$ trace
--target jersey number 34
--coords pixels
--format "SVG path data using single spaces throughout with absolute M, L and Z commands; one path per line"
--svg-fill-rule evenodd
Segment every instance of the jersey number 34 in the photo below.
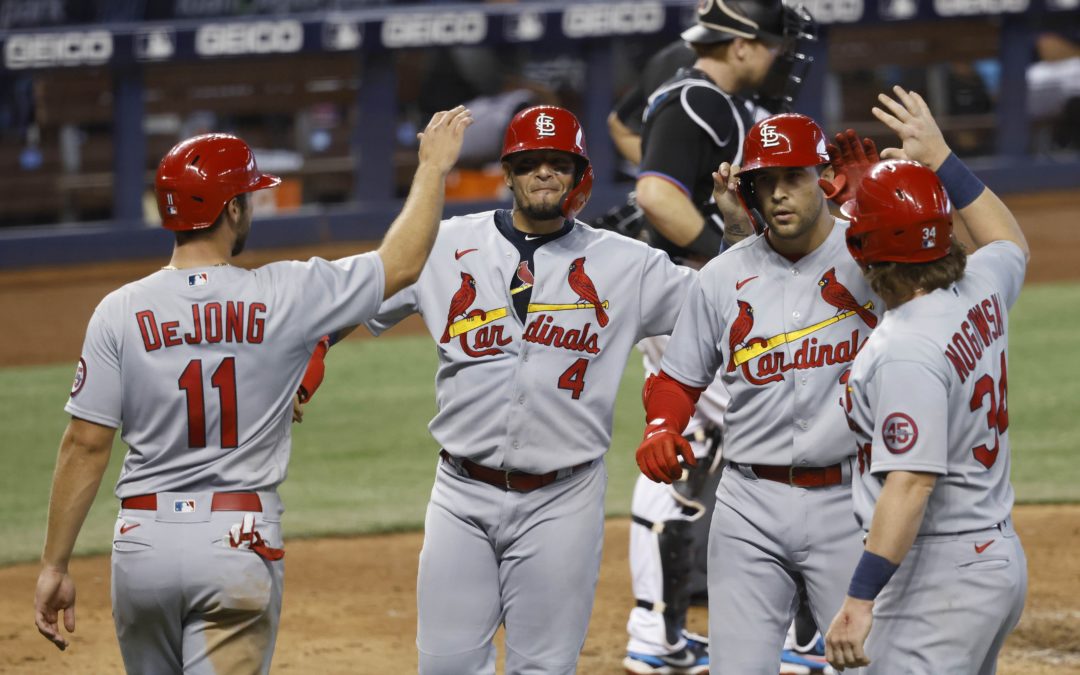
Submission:
M 986 416 L 987 425 L 993 433 L 993 446 L 982 444 L 972 449 L 973 457 L 988 469 L 995 463 L 998 455 L 1000 436 L 1008 429 L 1009 421 L 1007 406 L 1007 378 L 1005 353 L 1002 351 L 1000 358 L 1000 377 L 996 387 L 993 377 L 989 374 L 985 374 L 976 381 L 970 403 L 970 409 L 973 413 L 983 407 L 984 401 L 988 400 L 988 410 Z

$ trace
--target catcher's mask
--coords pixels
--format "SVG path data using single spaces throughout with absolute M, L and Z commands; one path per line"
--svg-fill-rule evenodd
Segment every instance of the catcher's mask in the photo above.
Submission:
M 501 157 L 503 162 L 516 153 L 537 150 L 552 150 L 564 152 L 573 156 L 576 168 L 574 186 L 563 199 L 562 210 L 564 216 L 572 221 L 585 206 L 591 194 L 593 182 L 593 171 L 588 157 L 583 130 L 578 120 L 569 110 L 556 106 L 545 105 L 528 108 L 515 115 L 506 130 Z
M 842 205 L 841 212 L 850 221 L 846 233 L 847 246 L 853 258 L 863 267 L 882 262 L 923 263 L 938 260 L 946 256 L 951 248 L 952 218 L 949 201 L 940 181 L 932 170 L 915 162 L 903 160 L 888 160 L 875 164 L 861 181 L 856 190 L 856 197 Z
M 760 205 L 753 184 L 753 172 L 771 167 L 814 167 L 829 163 L 824 132 L 816 122 L 807 116 L 796 113 L 784 113 L 761 120 L 752 127 L 744 143 L 743 160 L 739 175 L 739 196 L 757 231 L 762 233 L 767 226 L 760 210 Z
M 164 228 L 175 231 L 195 230 L 208 228 L 214 223 L 229 200 L 240 194 L 276 186 L 282 181 L 279 177 L 259 172 L 251 148 L 239 138 L 225 134 L 208 134 L 194 137 L 181 142 L 172 148 L 160 162 L 155 179 L 155 189 L 158 208 Z
M 790 112 L 813 59 L 800 49 L 805 43 L 817 40 L 817 24 L 803 5 L 787 6 L 780 0 L 699 0 L 697 7 L 697 23 L 683 32 L 682 37 L 686 42 L 694 44 L 716 44 L 739 37 L 758 40 L 780 46 L 780 51 L 774 61 L 764 82 L 756 94 L 757 102 L 771 112 Z

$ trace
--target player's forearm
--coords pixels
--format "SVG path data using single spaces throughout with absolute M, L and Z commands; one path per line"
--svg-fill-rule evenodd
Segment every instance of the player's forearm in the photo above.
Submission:
M 874 510 L 874 514 L 865 547 L 866 551 L 882 556 L 894 564 L 899 565 L 910 549 L 917 535 L 923 519 L 926 505 L 938 478 L 935 474 L 900 471 L 889 472 Z
M 383 263 L 386 279 L 385 297 L 389 297 L 417 280 L 434 243 L 443 209 L 446 172 L 433 165 L 421 163 L 414 176 L 411 189 L 401 212 L 389 229 L 378 251 Z
M 46 566 L 62 572 L 66 571 L 77 537 L 100 485 L 101 480 L 108 464 L 114 430 L 101 427 L 88 433 L 80 433 L 80 425 L 90 424 L 79 420 L 71 420 L 62 439 L 54 474 L 49 509 L 46 539 L 41 562 Z
M 980 197 L 970 205 L 958 211 L 971 238 L 978 247 L 1000 240 L 1011 241 L 1021 248 L 1026 258 L 1030 258 L 1030 249 L 1019 225 L 1012 213 L 996 194 L 986 187 Z
M 681 247 L 687 247 L 702 234 L 705 224 L 704 218 L 683 191 L 667 180 L 653 176 L 645 176 L 638 180 L 636 186 L 636 196 L 637 202 L 653 226 L 668 240 Z
M 942 164 L 934 168 L 956 210 L 962 228 L 966 230 L 977 248 L 996 241 L 1011 241 L 1023 250 L 1026 257 L 1030 257 L 1029 248 L 1020 226 L 1011 212 L 994 192 L 983 185 L 955 155 L 950 154 Z
M 616 113 L 612 111 L 607 119 L 610 136 L 617 150 L 621 156 L 637 165 L 641 163 L 641 137 L 623 124 Z
M 680 433 L 685 429 L 696 408 L 696 404 L 705 388 L 692 387 L 677 380 L 661 370 L 659 374 L 647 377 L 643 390 L 643 402 L 646 412 L 646 424 L 652 427 L 664 427 Z

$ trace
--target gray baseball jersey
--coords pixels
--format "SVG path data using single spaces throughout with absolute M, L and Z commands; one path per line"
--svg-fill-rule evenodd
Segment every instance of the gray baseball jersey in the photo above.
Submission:
M 774 251 L 763 236 L 745 240 L 709 263 L 702 270 L 682 312 L 661 364 L 664 372 L 690 386 L 706 387 L 722 367 L 722 380 L 731 398 L 725 414 L 724 458 L 734 462 L 779 465 L 828 466 L 853 455 L 843 414 L 838 406 L 822 406 L 823 399 L 837 400 L 844 390 L 839 381 L 878 320 L 883 304 L 869 288 L 847 250 L 844 238 L 846 222 L 837 220 L 828 238 L 815 250 L 794 263 Z
M 129 449 L 115 490 L 118 497 L 178 490 L 271 490 L 284 480 L 290 449 L 291 401 L 318 337 L 373 316 L 383 298 L 384 274 L 378 254 L 371 253 L 335 261 L 279 262 L 253 270 L 224 266 L 160 271 L 112 292 L 99 304 L 90 320 L 73 390 L 65 410 L 77 417 L 111 427 L 123 427 L 122 436 Z
M 290 451 L 291 402 L 318 337 L 373 316 L 384 294 L 384 270 L 379 255 L 371 253 L 334 261 L 280 262 L 250 271 L 228 265 L 160 271 L 111 293 L 98 305 L 90 321 L 67 410 L 73 416 L 121 430 L 129 449 L 115 490 L 119 498 L 153 494 L 156 507 L 122 508 L 114 530 L 112 564 L 113 617 L 127 672 L 183 672 L 188 673 L 269 672 L 281 607 L 285 561 L 256 554 L 259 540 L 274 549 L 283 547 L 280 523 L 283 507 L 275 489 L 284 479 Z M 247 513 L 212 509 L 216 492 L 258 493 Z
M 420 673 L 495 673 L 492 639 L 500 623 L 505 625 L 506 672 L 573 673 L 586 634 L 600 563 L 606 478 L 601 457 L 609 447 L 615 397 L 631 348 L 644 337 L 670 332 L 694 274 L 643 243 L 576 223 L 544 237 L 514 231 L 509 211 L 495 211 L 454 218 L 443 223 L 431 255 L 417 283 L 389 299 L 368 327 L 376 334 L 411 313 L 420 312 L 437 345 L 439 363 L 436 378 L 437 413 L 430 426 L 433 436 L 453 458 L 440 463 L 426 516 L 425 539 L 418 571 L 418 656 Z M 460 462 L 467 459 L 488 468 L 539 473 L 558 472 L 555 482 L 530 492 L 509 491 L 472 478 Z
M 388 299 L 368 328 L 376 334 L 417 311 L 438 343 L 439 365 L 436 375 L 437 413 L 430 425 L 431 434 L 449 453 L 490 467 L 544 473 L 596 459 L 606 451 L 610 442 L 613 405 L 630 350 L 642 337 L 670 333 L 693 272 L 673 264 L 666 255 L 635 240 L 577 223 L 571 232 L 542 246 L 535 252 L 531 298 L 525 322 L 516 314 L 510 284 L 520 271 L 519 251 L 493 226 L 494 211 L 452 218 L 442 224 L 435 246 L 418 282 Z M 594 287 L 600 307 L 581 295 Z
M 894 469 L 941 474 L 929 499 L 920 535 L 973 531 L 988 528 L 1008 518 L 1015 497 L 1009 480 L 1010 463 L 1007 394 L 1007 313 L 1019 294 L 1027 262 L 1016 245 L 1005 241 L 989 244 L 969 257 L 964 278 L 952 286 L 912 300 L 889 312 L 856 361 L 850 377 L 850 416 L 857 436 L 860 479 L 855 486 L 856 516 L 867 529 L 883 483 L 883 475 Z
M 1009 518 L 1014 496 L 1009 480 L 1010 460 L 1007 388 L 1008 311 L 1020 292 L 1026 265 L 1024 253 L 1013 243 L 1002 241 L 987 245 L 969 257 L 963 279 L 951 286 L 909 301 L 888 313 L 855 362 L 849 384 L 850 398 L 845 400 L 858 444 L 860 477 L 854 483 L 856 511 L 864 529 L 869 527 L 886 472 L 894 469 L 940 474 L 929 498 L 918 536 L 898 570 L 874 603 L 874 625 L 865 647 L 872 661 L 868 673 L 886 672 L 890 664 L 903 663 L 911 673 L 966 672 L 990 675 L 996 671 L 998 652 L 1023 613 L 1028 578 L 1025 552 Z
M 823 467 L 841 463 L 843 476 L 849 477 L 852 449 L 843 414 L 837 403 L 843 392 L 840 380 L 878 320 L 882 307 L 845 247 L 845 222 L 836 220 L 826 240 L 813 251 L 794 262 L 778 254 L 763 236 L 747 239 L 704 266 L 691 291 L 663 357 L 662 370 L 687 385 L 707 387 L 718 373 L 731 398 L 724 416 L 724 456 L 729 462 L 720 480 L 709 534 L 708 567 L 710 666 L 719 672 L 775 672 L 797 601 L 795 576 L 804 580 L 814 621 L 825 626 L 842 604 L 848 579 L 862 549 L 860 533 L 852 515 L 850 484 L 804 489 L 758 478 L 749 465 Z

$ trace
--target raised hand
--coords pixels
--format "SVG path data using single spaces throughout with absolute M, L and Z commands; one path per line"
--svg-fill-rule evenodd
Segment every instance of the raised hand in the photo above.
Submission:
M 893 86 L 895 99 L 884 93 L 877 95 L 882 107 L 872 107 L 872 114 L 897 134 L 902 145 L 901 149 L 887 148 L 881 152 L 882 159 L 909 159 L 920 163 L 936 171 L 952 152 L 946 143 L 939 127 L 924 99 L 916 92 L 906 90 L 899 86 Z
M 739 166 L 724 161 L 712 175 L 714 180 L 713 197 L 723 219 L 725 232 L 742 237 L 748 236 L 755 231 L 749 215 L 743 205 L 739 193 Z
M 465 129 L 473 123 L 471 112 L 463 106 L 459 106 L 449 111 L 443 111 L 435 113 L 423 132 L 416 134 L 420 141 L 418 154 L 421 165 L 432 165 L 445 174 L 451 170 L 459 157 Z
M 819 185 L 825 193 L 826 197 L 838 205 L 842 205 L 846 202 L 855 198 L 855 193 L 861 179 L 880 158 L 876 146 L 870 138 L 860 139 L 853 129 L 835 134 L 836 145 L 829 143 L 826 148 L 830 158 L 830 164 L 834 174 L 831 182 L 824 177 L 819 180 Z

